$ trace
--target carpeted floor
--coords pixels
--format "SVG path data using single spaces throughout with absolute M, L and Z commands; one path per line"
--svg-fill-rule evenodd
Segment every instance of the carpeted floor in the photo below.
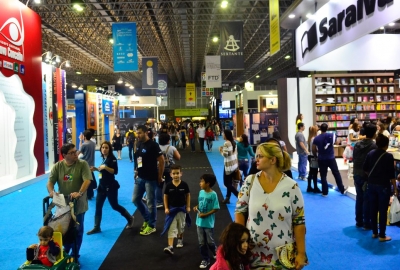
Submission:
M 186 229 L 184 236 L 184 248 L 174 248 L 174 256 L 163 253 L 163 248 L 167 246 L 167 235 L 160 236 L 163 226 L 165 218 L 164 209 L 158 209 L 156 233 L 146 236 L 141 236 L 138 231 L 144 220 L 138 211 L 135 212 L 135 227 L 131 230 L 124 230 L 103 262 L 99 269 L 166 269 L 197 269 L 201 261 L 200 251 L 199 253 L 195 221 L 195 214 L 191 211 L 192 226 Z M 200 190 L 199 186 L 200 176 L 205 173 L 213 173 L 212 169 L 205 153 L 192 153 L 188 150 L 180 151 L 181 155 L 181 160 L 177 163 L 183 167 L 183 175 L 182 179 L 188 183 L 191 195 L 191 208 L 197 204 L 198 194 Z M 223 229 L 231 220 L 229 212 L 225 205 L 221 204 L 220 209 L 216 214 L 215 235 L 217 241 Z M 213 189 L 219 194 L 221 193 L 217 184 Z

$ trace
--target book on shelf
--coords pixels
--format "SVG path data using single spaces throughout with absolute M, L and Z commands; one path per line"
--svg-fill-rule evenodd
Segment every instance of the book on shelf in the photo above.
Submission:
M 372 96 L 370 96 L 369 99 L 370 102 L 374 102 L 374 97 Z
M 347 83 L 345 79 L 343 77 L 341 80 L 342 85 L 347 85 Z
M 348 84 L 353 85 L 354 85 L 354 78 L 350 78 L 350 83 Z
M 340 85 L 340 79 L 338 77 L 336 80 L 336 84 L 339 85 Z
M 336 94 L 341 94 L 341 88 L 340 87 L 336 87 Z
M 349 102 L 354 102 L 354 96 L 349 96 Z
M 400 95 L 396 95 L 396 101 L 400 101 Z
M 394 79 L 395 78 L 390 77 L 389 79 L 389 83 L 393 83 Z
M 387 78 L 383 78 L 383 83 L 386 84 L 388 83 L 388 79 Z
M 355 88 L 354 87 L 350 87 L 350 93 L 355 93 Z
M 363 96 L 362 102 L 363 101 L 364 102 L 368 102 L 368 96 Z
M 324 94 L 327 93 L 323 91 L 326 89 L 321 86 L 317 86 L 316 89 L 316 94 Z
M 364 89 L 364 93 L 368 93 L 368 87 L 367 86 L 362 89 Z
M 335 92 L 334 88 L 331 87 L 333 86 L 326 86 L 326 94 L 335 94 Z
M 389 101 L 388 96 L 386 95 L 383 96 L 383 101 Z
M 376 79 L 376 83 L 381 83 L 382 82 L 380 77 L 377 77 Z
M 389 100 L 391 101 L 395 101 L 394 96 L 395 95 L 389 95 Z
M 393 86 L 389 86 L 389 93 L 394 93 L 394 87 Z
M 362 102 L 362 97 L 360 96 L 357 97 L 357 102 Z
M 343 93 L 346 94 L 348 93 L 347 87 L 343 87 Z
M 363 84 L 368 84 L 368 80 L 365 78 L 364 77 Z
M 382 88 L 383 87 L 379 86 L 377 88 L 377 93 L 381 93 L 382 92 Z
M 369 78 L 369 82 L 370 84 L 374 84 L 373 78 Z
M 348 103 L 348 98 L 349 97 L 345 96 L 343 98 L 343 103 Z
M 381 101 L 381 96 L 380 95 L 376 95 L 376 100 L 377 102 L 381 102 L 382 100 Z
M 361 83 L 362 85 L 361 78 L 357 78 L 356 80 L 356 84 L 359 85 L 361 85 Z
M 340 103 L 342 102 L 342 100 L 341 96 L 338 96 L 337 98 L 337 102 Z
M 369 92 L 372 93 L 374 92 L 374 87 L 369 87 Z
M 387 86 L 383 86 L 382 89 L 383 94 L 384 93 L 388 93 L 388 91 Z
M 362 87 L 358 87 L 357 90 L 358 93 L 361 93 L 362 91 Z

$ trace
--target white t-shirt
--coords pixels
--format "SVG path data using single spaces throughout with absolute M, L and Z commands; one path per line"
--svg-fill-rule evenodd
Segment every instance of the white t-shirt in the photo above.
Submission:
M 357 141 L 351 141 L 350 138 L 350 134 L 353 134 L 353 139 L 358 137 L 359 133 L 360 132 L 356 132 L 352 129 L 350 129 L 349 132 L 349 134 L 347 138 L 347 144 L 355 143 Z
M 204 138 L 205 136 L 205 128 L 203 127 L 199 127 L 196 132 L 198 133 L 199 138 Z

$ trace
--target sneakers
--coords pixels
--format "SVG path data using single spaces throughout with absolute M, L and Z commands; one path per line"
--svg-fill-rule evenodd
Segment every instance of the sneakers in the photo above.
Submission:
M 142 226 L 141 227 L 140 232 L 141 232 L 148 226 L 148 222 L 144 222 Z
M 346 195 L 346 194 L 348 191 L 348 187 L 345 187 L 343 192 L 341 192 L 342 195 Z
M 307 187 L 307 190 L 305 191 L 310 192 L 314 192 L 314 189 L 310 187 Z
M 157 209 L 162 208 L 164 207 L 163 203 L 157 203 L 156 207 Z
M 179 239 L 178 238 L 176 247 L 178 248 L 182 248 L 183 246 L 183 239 Z
M 299 176 L 298 179 L 300 180 L 307 181 L 307 177 L 306 176 L 302 177 Z
M 126 229 L 131 229 L 133 227 L 134 221 L 134 217 L 132 216 L 130 221 L 126 227 Z
M 100 231 L 102 230 L 98 227 L 94 227 L 93 229 L 87 232 L 87 235 L 91 235 L 94 234 L 102 232 Z
M 173 249 L 173 247 L 169 246 L 165 248 L 164 249 L 164 253 L 166 253 L 172 255 L 174 254 Z
M 143 229 L 140 233 L 140 235 L 150 235 L 152 233 L 156 232 L 156 228 L 153 228 L 147 225 L 147 227 Z
M 210 264 L 210 262 L 205 260 L 202 260 L 200 265 L 199 268 L 203 269 L 207 268 Z

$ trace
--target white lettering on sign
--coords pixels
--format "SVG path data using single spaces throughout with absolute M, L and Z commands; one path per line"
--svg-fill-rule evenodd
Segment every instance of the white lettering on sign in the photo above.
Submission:
M 8 57 L 12 58 L 13 59 L 20 60 L 18 61 L 23 61 L 23 54 L 14 51 L 9 48 L 8 49 Z
M 7 48 L 2 46 L 0 46 L 0 55 L 5 55 L 6 57 L 7 53 Z

